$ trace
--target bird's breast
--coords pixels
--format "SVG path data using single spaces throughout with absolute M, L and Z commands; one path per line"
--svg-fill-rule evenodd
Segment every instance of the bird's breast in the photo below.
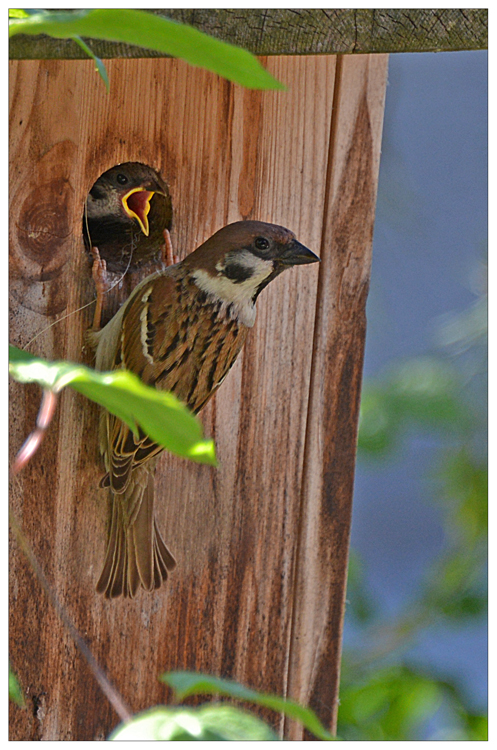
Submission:
M 154 349 L 154 362 L 146 364 L 144 380 L 159 368 L 161 373 L 155 379 L 156 387 L 171 391 L 193 411 L 198 412 L 214 393 L 233 365 L 245 341 L 248 329 L 237 317 L 233 305 L 213 297 L 197 287 L 191 278 L 177 281 L 177 296 L 168 315 L 166 336 L 161 336 L 160 330 L 161 322 L 157 322 L 155 336 L 162 341 Z
M 238 321 L 242 325 L 251 328 L 255 322 L 256 310 L 253 298 L 259 282 L 254 276 L 240 282 L 235 281 L 221 274 L 216 276 L 203 269 L 199 269 L 193 272 L 192 277 L 199 290 L 205 293 L 210 304 L 219 305 L 219 314 Z

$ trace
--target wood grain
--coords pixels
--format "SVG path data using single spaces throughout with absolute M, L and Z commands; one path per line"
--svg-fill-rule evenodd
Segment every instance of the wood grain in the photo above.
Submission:
M 335 728 L 338 706 L 339 670 L 344 609 L 359 406 L 366 324 L 365 308 L 369 285 L 373 231 L 387 68 L 385 56 L 361 56 L 352 64 L 340 57 L 336 79 L 326 201 L 323 229 L 320 273 L 306 439 L 300 519 L 299 545 L 296 560 L 295 595 L 288 690 L 299 702 L 315 706 L 326 723 Z M 301 728 L 292 727 L 291 739 L 301 739 Z
M 245 48 L 257 55 L 334 54 L 347 54 L 446 51 L 488 49 L 488 8 L 329 8 L 270 8 L 234 8 L 228 9 L 196 8 L 155 9 L 151 12 L 194 27 L 214 37 Z M 10 39 L 9 52 L 11 59 L 81 59 L 86 55 L 75 41 L 39 36 L 18 35 Z M 101 58 L 124 58 L 160 57 L 161 53 L 132 45 L 88 38 L 91 49 Z
M 163 670 L 192 669 L 238 679 L 253 687 L 310 701 L 327 722 L 332 714 L 321 705 L 336 701 L 336 678 L 331 693 L 324 676 L 337 657 L 344 587 L 367 286 L 387 59 L 363 57 L 342 61 L 337 89 L 335 57 L 272 58 L 262 62 L 289 87 L 283 92 L 249 92 L 175 59 L 109 61 L 111 92 L 108 96 L 90 61 L 20 61 L 11 63 L 11 189 L 10 196 L 11 342 L 27 349 L 48 358 L 92 362 L 83 348 L 83 335 L 91 320 L 94 292 L 80 229 L 86 192 L 101 173 L 120 161 L 142 161 L 159 170 L 169 185 L 173 203 L 173 243 L 182 257 L 224 224 L 245 217 L 288 225 L 305 245 L 323 253 L 321 268 L 297 268 L 279 277 L 260 298 L 257 321 L 243 352 L 216 398 L 202 414 L 205 431 L 215 439 L 221 466 L 217 470 L 164 455 L 159 464 L 156 482 L 160 525 L 179 566 L 165 587 L 155 594 L 141 593 L 135 601 L 107 601 L 94 593 L 103 559 L 110 505 L 104 491 L 96 489 L 102 472 L 96 441 L 98 408 L 74 392 L 64 392 L 51 430 L 36 457 L 11 484 L 11 505 L 62 604 L 98 660 L 134 712 L 169 699 L 168 690 L 156 680 Z M 79 740 L 103 739 L 118 722 L 14 543 L 11 556 L 10 656 L 30 705 L 27 711 L 12 707 L 10 739 Z M 39 398 L 38 388 L 11 385 L 11 450 L 14 454 L 34 424 Z M 338 545 L 332 574 L 319 568 L 331 561 L 325 547 Z M 128 281 L 115 290 L 113 304 L 126 298 Z

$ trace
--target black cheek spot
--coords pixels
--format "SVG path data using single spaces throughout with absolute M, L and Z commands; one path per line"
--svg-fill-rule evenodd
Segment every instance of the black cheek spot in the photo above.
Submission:
M 223 272 L 226 277 L 231 280 L 235 283 L 241 283 L 251 278 L 254 274 L 254 270 L 249 267 L 235 263 L 230 263 L 232 264 L 227 264 Z

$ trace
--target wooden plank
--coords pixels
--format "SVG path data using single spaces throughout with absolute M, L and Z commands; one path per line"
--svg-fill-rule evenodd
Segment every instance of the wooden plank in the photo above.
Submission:
M 184 9 L 156 9 L 154 13 L 192 26 L 215 37 L 242 47 L 258 55 L 323 54 L 347 54 L 444 51 L 488 49 L 488 9 L 484 8 L 360 8 L 312 8 L 290 9 L 278 8 L 266 9 L 252 8 L 216 9 L 206 8 Z M 39 36 L 18 35 L 10 40 L 10 59 L 39 59 L 47 58 L 70 59 L 84 58 L 85 54 L 75 42 Z M 95 53 L 102 58 L 113 57 L 160 57 L 161 53 L 130 45 L 98 40 L 87 40 Z
M 338 703 L 339 671 L 345 598 L 356 440 L 366 325 L 365 308 L 369 284 L 373 229 L 387 70 L 387 56 L 365 56 L 339 58 L 328 166 L 329 172 L 322 240 L 321 262 L 307 424 L 298 551 L 296 559 L 295 598 L 288 684 L 288 693 L 304 704 L 313 706 L 328 725 L 335 729 Z M 291 740 L 302 739 L 302 728 L 293 726 L 290 731 Z
M 167 699 L 168 692 L 155 678 L 168 669 L 195 669 L 233 677 L 258 688 L 285 694 L 292 623 L 294 557 L 297 544 L 318 270 L 311 267 L 284 274 L 261 296 L 256 329 L 219 395 L 203 414 L 206 431 L 216 439 L 221 466 L 217 471 L 164 455 L 156 481 L 161 529 L 179 564 L 168 585 L 153 595 L 143 593 L 134 601 L 106 601 L 93 591 L 103 560 L 109 509 L 106 494 L 96 488 L 101 470 L 96 439 L 98 409 L 77 394 L 64 392 L 54 424 L 38 455 L 21 475 L 12 480 L 11 504 L 58 596 L 94 654 L 134 712 Z M 286 92 L 249 92 L 176 60 L 118 60 L 108 63 L 112 91 L 108 96 L 90 61 L 11 62 L 11 342 L 23 347 L 37 334 L 29 349 L 46 357 L 90 361 L 89 354 L 82 351 L 83 335 L 91 320 L 93 290 L 81 236 L 81 221 L 86 193 L 100 173 L 119 161 L 143 161 L 162 171 L 173 197 L 173 242 L 182 256 L 221 226 L 240 217 L 270 220 L 294 229 L 303 243 L 316 250 L 321 246 L 335 71 L 334 57 L 266 60 L 269 69 L 289 86 Z M 33 711 L 12 710 L 11 739 L 103 739 L 116 723 L 116 718 L 14 544 L 11 561 L 11 658 Z M 15 451 L 34 424 L 39 396 L 37 389 L 13 385 L 11 403 L 11 451 Z

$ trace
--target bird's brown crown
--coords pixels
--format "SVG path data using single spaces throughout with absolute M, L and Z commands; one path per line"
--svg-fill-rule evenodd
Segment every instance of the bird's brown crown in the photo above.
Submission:
M 259 254 L 263 251 L 258 251 L 255 242 L 258 238 L 265 239 L 270 242 L 274 250 L 283 246 L 287 246 L 296 239 L 294 233 L 284 227 L 259 221 L 238 221 L 224 227 L 213 235 L 182 261 L 187 265 L 200 269 L 204 269 L 213 274 L 217 273 L 216 266 L 220 260 L 224 259 L 227 253 L 246 250 Z M 264 258 L 270 260 L 274 259 L 270 251 Z

